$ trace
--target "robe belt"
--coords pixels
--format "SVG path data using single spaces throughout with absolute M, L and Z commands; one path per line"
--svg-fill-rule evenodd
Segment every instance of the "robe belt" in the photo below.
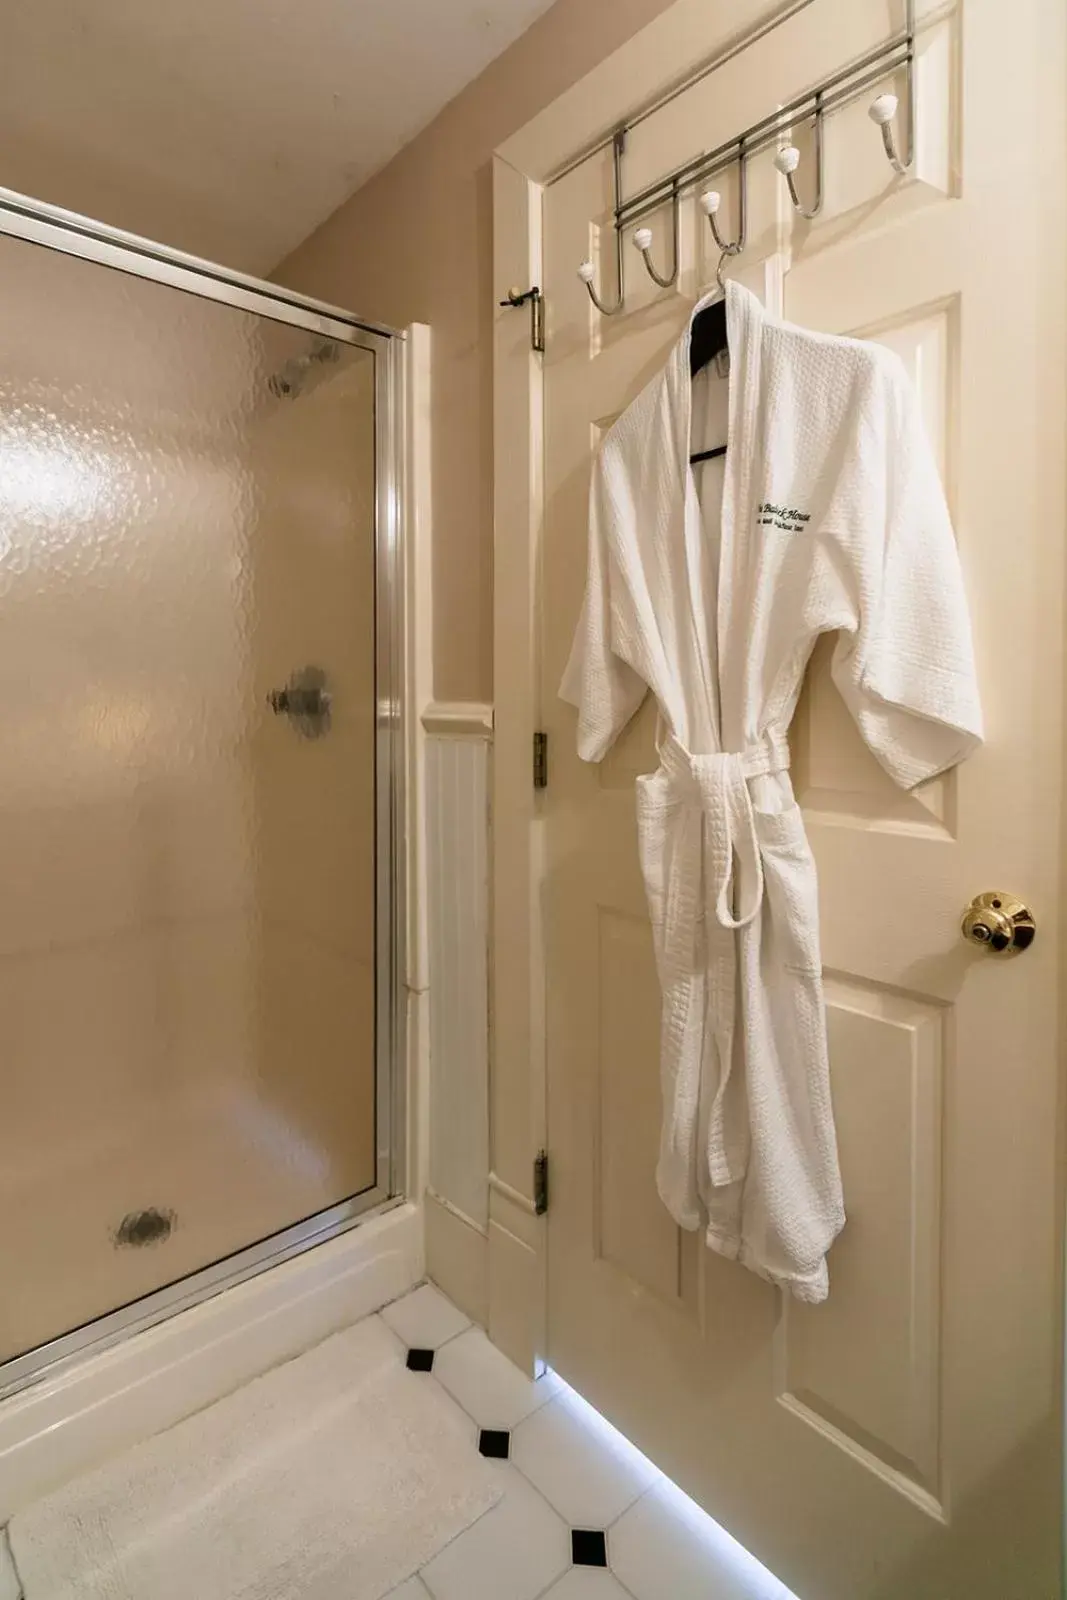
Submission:
M 740 1126 L 727 1133 L 726 1092 L 731 1072 L 736 1014 L 736 955 L 731 941 L 716 940 L 717 949 L 703 949 L 697 935 L 700 912 L 729 932 L 747 926 L 759 915 L 764 895 L 764 870 L 748 783 L 749 778 L 789 770 L 789 749 L 785 737 L 769 734 L 740 752 L 691 753 L 673 736 L 666 737 L 660 748 L 661 771 L 668 780 L 674 797 L 686 803 L 676 847 L 671 853 L 665 911 L 664 950 L 668 970 L 678 975 L 677 1044 L 703 1036 L 703 1019 L 696 1010 L 707 1006 L 719 1056 L 719 1080 L 709 1118 L 707 1155 L 712 1185 L 719 1186 L 737 1181 L 744 1175 L 747 1142 Z M 703 964 L 709 990 L 697 976 Z

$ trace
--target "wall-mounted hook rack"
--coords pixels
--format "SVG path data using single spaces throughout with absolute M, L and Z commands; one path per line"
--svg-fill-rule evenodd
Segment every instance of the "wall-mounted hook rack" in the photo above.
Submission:
M 614 315 L 623 309 L 622 232 L 670 203 L 674 212 L 674 235 L 677 242 L 677 209 L 681 196 L 737 163 L 743 168 L 750 157 L 781 142 L 794 126 L 813 121 L 816 141 L 816 197 L 810 209 L 803 206 L 794 179 L 800 157 L 791 144 L 778 151 L 775 163 L 787 180 L 791 201 L 799 214 L 811 220 L 822 208 L 824 183 L 823 120 L 829 112 L 839 109 L 903 68 L 906 76 L 906 148 L 903 154 L 897 151 L 893 124 L 899 102 L 894 94 L 880 94 L 869 109 L 872 120 L 880 127 L 885 152 L 895 172 L 903 175 L 912 169 L 916 151 L 915 36 L 915 0 L 905 0 L 905 30 L 833 74 L 813 88 L 710 151 L 690 159 L 625 199 L 622 193 L 622 158 L 628 126 L 617 129 L 613 136 L 613 223 L 616 263 L 616 298 L 605 302 L 595 286 L 596 269 L 589 260 L 577 269 L 594 305 L 603 315 Z M 634 240 L 654 281 L 666 288 L 677 280 L 677 243 L 671 277 L 658 275 L 648 254 L 652 239 L 648 229 L 640 228 Z M 734 241 L 724 241 L 718 232 L 716 210 L 704 208 L 721 251 L 718 278 L 726 258 L 744 246 L 744 220 Z M 693 82 L 689 80 L 674 93 L 683 93 Z M 673 94 L 656 105 L 668 104 Z

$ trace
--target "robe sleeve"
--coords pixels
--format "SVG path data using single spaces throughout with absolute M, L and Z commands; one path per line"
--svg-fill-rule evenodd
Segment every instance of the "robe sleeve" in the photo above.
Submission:
M 923 424 L 919 404 L 903 365 L 891 357 L 879 366 L 873 394 L 867 397 L 859 432 L 856 495 L 858 525 L 850 538 L 856 625 L 842 629 L 833 657 L 832 674 L 866 744 L 895 781 L 906 790 L 957 764 L 982 743 L 982 724 L 968 612 L 957 548 L 935 460 Z
M 644 699 L 649 685 L 621 654 L 621 637 L 633 634 L 631 599 L 611 545 L 617 540 L 630 498 L 624 467 L 606 440 L 594 464 L 590 495 L 587 573 L 583 604 L 560 690 L 561 698 L 578 708 L 577 750 L 581 760 L 596 762 L 602 760 Z

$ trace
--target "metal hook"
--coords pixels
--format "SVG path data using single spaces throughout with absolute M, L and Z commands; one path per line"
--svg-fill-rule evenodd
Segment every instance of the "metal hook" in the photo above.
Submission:
M 908 117 L 908 148 L 906 157 L 899 156 L 896 148 L 893 122 L 898 106 L 898 97 L 890 92 L 877 97 L 869 108 L 868 115 L 880 130 L 885 151 L 892 167 L 898 175 L 906 175 L 912 165 L 914 157 L 914 133 L 912 116 Z M 909 89 L 909 107 L 913 101 Z
M 914 162 L 916 147 L 916 100 L 914 76 L 915 42 L 914 0 L 907 0 L 906 15 L 906 67 L 907 113 L 905 128 L 906 138 L 906 153 L 902 155 L 897 151 L 893 124 L 899 104 L 898 97 L 891 93 L 880 94 L 868 108 L 868 116 L 880 130 L 885 153 L 894 171 L 901 176 L 907 175 Z
M 798 193 L 794 176 L 800 161 L 800 153 L 796 146 L 789 145 L 782 148 L 774 155 L 774 166 L 785 177 L 792 205 L 797 213 L 806 220 L 813 220 L 822 209 L 824 193 L 824 156 L 822 96 L 820 92 L 815 98 L 814 124 L 815 136 L 816 192 L 814 203 L 810 208 L 805 208 Z
M 679 270 L 679 197 L 677 181 L 672 187 L 672 247 L 671 268 L 668 275 L 661 275 L 656 269 L 651 259 L 650 248 L 652 240 L 652 231 L 645 226 L 636 230 L 633 237 L 633 244 L 642 256 L 646 268 L 654 283 L 663 288 L 669 288 L 676 282 Z
M 614 303 L 609 304 L 602 300 L 594 284 L 596 270 L 592 260 L 584 260 L 577 269 L 579 279 L 583 282 L 593 304 L 602 315 L 610 316 L 622 311 L 624 295 L 623 274 L 622 230 L 619 221 L 619 209 L 621 201 L 621 161 L 625 138 L 624 130 L 617 130 L 613 137 L 614 224 L 617 289 Z
M 732 242 L 724 239 L 718 227 L 716 217 L 721 205 L 721 193 L 714 190 L 705 191 L 700 197 L 700 205 L 708 219 L 713 236 L 724 257 L 740 254 L 745 248 L 747 229 L 747 155 L 743 138 L 739 144 L 738 164 L 739 168 L 739 225 L 737 238 Z
M 731 252 L 728 250 L 723 250 L 720 256 L 716 267 L 715 274 L 716 281 L 720 290 L 724 293 L 726 292 L 726 283 L 723 276 L 723 270 L 725 262 L 729 259 Z

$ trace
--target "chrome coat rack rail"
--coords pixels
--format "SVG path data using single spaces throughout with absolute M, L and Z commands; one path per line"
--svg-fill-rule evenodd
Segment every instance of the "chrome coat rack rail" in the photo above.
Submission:
M 623 230 L 670 204 L 672 245 L 669 271 L 660 273 L 651 257 L 652 232 L 646 227 L 636 227 L 632 239 L 653 281 L 664 289 L 673 285 L 679 272 L 679 208 L 681 196 L 734 166 L 738 169 L 738 226 L 734 239 L 724 238 L 717 221 L 722 196 L 712 188 L 701 194 L 700 203 L 721 253 L 716 274 L 721 287 L 724 263 L 744 250 L 747 227 L 747 162 L 752 155 L 777 145 L 774 164 L 785 179 L 793 208 L 808 221 L 820 213 L 824 194 L 824 118 L 902 68 L 906 73 L 903 149 L 898 149 L 895 125 L 899 99 L 889 92 L 876 96 L 869 108 L 869 116 L 880 130 L 886 156 L 896 174 L 905 175 L 914 163 L 916 142 L 916 101 L 914 81 L 915 35 L 914 0 L 907 0 L 905 30 L 823 80 L 815 87 L 712 150 L 691 159 L 625 199 L 622 190 L 623 156 L 629 125 L 619 128 L 612 137 L 614 214 L 615 297 L 605 301 L 595 284 L 596 271 L 592 261 L 584 261 L 577 270 L 594 304 L 603 315 L 614 315 L 623 309 Z M 805 205 L 796 180 L 801 154 L 792 142 L 781 144 L 784 135 L 809 124 L 814 125 L 815 167 L 811 204 Z

